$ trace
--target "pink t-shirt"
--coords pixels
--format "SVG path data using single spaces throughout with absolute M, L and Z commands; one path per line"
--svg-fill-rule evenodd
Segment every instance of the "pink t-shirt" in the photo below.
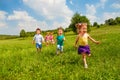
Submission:
M 45 39 L 47 41 L 48 41 L 50 36 L 46 36 Z
M 54 36 L 53 37 L 52 35 L 48 37 L 50 38 L 48 39 L 53 40 Z

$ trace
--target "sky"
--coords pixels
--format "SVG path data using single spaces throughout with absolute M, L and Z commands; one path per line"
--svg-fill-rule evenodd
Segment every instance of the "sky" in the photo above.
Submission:
M 55 29 L 61 26 L 64 28 L 68 27 L 70 23 L 70 21 L 72 17 L 76 12 L 87 17 L 90 21 L 92 25 L 94 22 L 98 22 L 99 24 L 104 23 L 105 20 L 111 18 L 115 18 L 118 16 L 120 16 L 120 0 L 0 0 L 0 34 L 19 35 L 21 29 L 23 29 L 26 31 L 35 31 L 35 29 L 39 27 L 42 30 L 48 30 Z

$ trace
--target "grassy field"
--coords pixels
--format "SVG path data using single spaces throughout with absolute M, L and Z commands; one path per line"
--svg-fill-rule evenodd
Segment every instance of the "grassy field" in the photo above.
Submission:
M 4 40 L 0 40 L 0 80 L 120 80 L 120 26 L 114 26 L 112 27 L 102 27 L 98 29 L 92 29 L 91 33 L 90 33 L 92 37 L 93 37 L 97 40 L 101 41 L 101 44 L 99 45 L 94 44 L 90 42 L 91 52 L 91 57 L 88 57 L 87 60 L 89 68 L 88 69 L 84 69 L 81 56 L 77 54 L 77 50 L 73 47 L 75 40 L 76 35 L 70 34 L 66 34 L 66 39 L 64 49 L 64 53 L 60 55 L 55 55 L 56 47 L 55 45 L 47 47 L 44 44 L 43 46 L 42 53 L 36 53 L 36 51 L 35 46 L 31 44 L 31 42 L 32 38 L 28 38 L 24 40 L 18 39 Z

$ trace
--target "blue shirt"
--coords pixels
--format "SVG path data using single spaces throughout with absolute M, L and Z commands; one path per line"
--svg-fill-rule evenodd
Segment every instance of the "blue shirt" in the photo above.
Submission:
M 63 41 L 64 37 L 65 39 L 64 35 L 60 35 L 58 36 L 57 37 L 57 44 L 63 46 L 64 39 Z
M 40 34 L 36 34 L 33 38 L 33 41 L 34 39 L 35 43 L 42 44 L 42 43 L 44 40 L 43 36 Z

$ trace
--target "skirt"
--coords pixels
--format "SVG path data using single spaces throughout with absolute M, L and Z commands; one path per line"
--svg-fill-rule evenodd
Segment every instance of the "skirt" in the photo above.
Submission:
M 90 48 L 87 44 L 86 46 L 79 46 L 78 49 L 78 54 L 84 53 L 89 54 L 90 54 Z

